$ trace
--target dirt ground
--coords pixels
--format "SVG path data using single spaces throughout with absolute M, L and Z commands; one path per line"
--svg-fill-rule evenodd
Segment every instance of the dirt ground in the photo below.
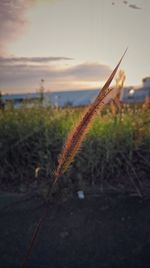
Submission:
M 102 267 L 109 268 L 139 268 L 150 267 L 150 199 L 144 199 L 134 196 L 111 194 L 92 195 L 88 194 L 84 200 L 80 200 L 75 196 L 64 202 L 57 201 L 56 203 L 50 205 L 48 215 L 43 225 L 39 235 L 31 257 L 28 263 L 28 268 L 77 268 L 81 267 L 92 268 L 98 268 Z M 21 267 L 22 262 L 24 257 L 35 226 L 43 210 L 43 202 L 40 198 L 35 196 L 30 198 L 23 194 L 6 194 L 0 193 L 0 268 L 10 268 Z

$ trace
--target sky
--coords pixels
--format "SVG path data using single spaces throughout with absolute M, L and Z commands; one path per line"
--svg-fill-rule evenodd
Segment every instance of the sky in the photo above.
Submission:
M 101 88 L 127 47 L 128 51 L 121 65 L 121 69 L 125 71 L 126 77 L 125 86 L 139 86 L 142 82 L 142 78 L 146 76 L 150 76 L 150 36 L 149 32 L 150 20 L 150 0 L 131 0 L 127 1 L 117 0 L 45 0 L 0 0 L 0 90 L 3 93 L 28 92 L 34 92 L 39 89 L 41 79 L 44 79 L 44 86 L 46 91 L 52 91 L 88 89 Z

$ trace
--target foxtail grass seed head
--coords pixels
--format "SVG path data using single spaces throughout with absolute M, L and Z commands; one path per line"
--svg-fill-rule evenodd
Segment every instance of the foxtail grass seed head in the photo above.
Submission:
M 94 118 L 99 110 L 101 110 L 103 107 L 107 102 L 107 98 L 111 98 L 111 96 L 112 88 L 109 88 L 110 85 L 116 73 L 125 54 L 127 50 L 126 48 L 126 50 L 121 58 L 119 62 L 113 71 L 101 90 L 100 91 L 96 99 L 95 100 L 89 107 L 86 111 L 83 116 L 73 130 L 68 136 L 65 143 L 62 151 L 59 157 L 58 164 L 58 165 L 54 173 L 55 179 L 55 181 L 66 171 L 72 162 L 80 147 L 92 123 Z

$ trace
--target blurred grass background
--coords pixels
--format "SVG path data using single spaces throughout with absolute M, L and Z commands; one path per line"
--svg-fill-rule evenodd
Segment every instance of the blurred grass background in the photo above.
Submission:
M 96 117 L 93 125 L 74 162 L 68 172 L 63 176 L 62 181 L 65 187 L 74 187 L 77 182 L 79 188 L 92 185 L 100 185 L 102 188 L 106 182 L 112 185 L 123 185 L 130 184 L 134 187 L 138 187 L 146 181 L 150 180 L 149 172 L 150 168 L 150 111 L 137 106 L 127 107 L 122 106 L 121 110 L 114 116 L 107 107 L 101 114 Z M 57 109 L 51 108 L 43 108 L 40 106 L 36 106 L 29 109 L 24 106 L 22 109 L 16 110 L 11 107 L 4 111 L 0 111 L 0 185 L 10 185 L 17 188 L 19 185 L 24 184 L 28 185 L 37 180 L 38 182 L 49 181 L 52 173 L 57 163 L 58 156 L 61 151 L 66 136 L 69 131 L 75 124 L 85 108 L 61 108 Z M 38 169 L 38 174 L 35 173 Z

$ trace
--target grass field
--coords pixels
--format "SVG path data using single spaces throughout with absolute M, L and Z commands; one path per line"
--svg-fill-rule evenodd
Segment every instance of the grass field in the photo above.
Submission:
M 92 185 L 99 185 L 103 188 L 105 184 L 115 185 L 134 188 L 138 191 L 146 181 L 148 181 L 150 165 L 150 115 L 149 110 L 145 111 L 138 107 L 133 107 L 127 108 L 123 107 L 121 112 L 114 116 L 107 110 L 97 116 L 91 129 L 74 162 L 71 167 L 61 180 L 62 186 L 70 189 L 81 188 Z M 17 188 L 21 184 L 29 185 L 36 181 L 40 182 L 50 180 L 53 171 L 57 163 L 58 156 L 60 152 L 67 134 L 79 119 L 82 112 L 83 108 L 72 108 L 60 109 L 44 108 L 35 106 L 31 109 L 23 108 L 18 110 L 10 109 L 0 112 L 0 181 L 1 185 L 10 185 Z

